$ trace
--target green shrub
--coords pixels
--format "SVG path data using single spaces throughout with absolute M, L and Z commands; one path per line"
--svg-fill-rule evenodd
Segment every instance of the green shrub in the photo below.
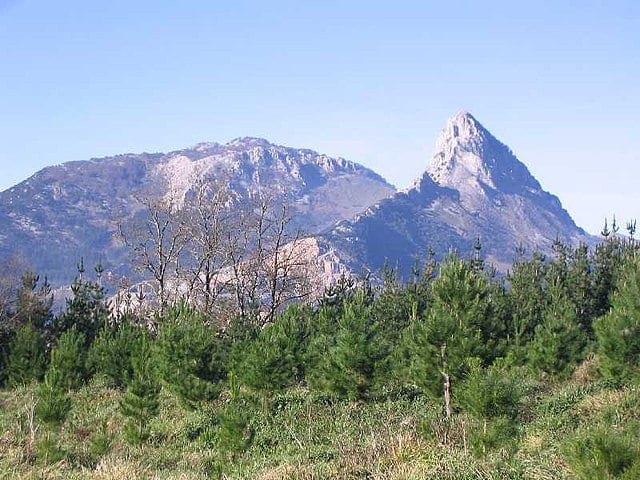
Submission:
M 629 476 L 634 472 L 638 472 L 640 467 L 640 452 L 636 439 L 623 432 L 617 431 L 610 428 L 599 428 L 593 431 L 585 432 L 565 445 L 565 452 L 566 458 L 571 468 L 578 478 L 586 480 L 601 480 L 617 478 L 638 478 Z
M 89 368 L 93 373 L 105 375 L 116 387 L 122 388 L 126 386 L 133 376 L 132 356 L 133 352 L 138 346 L 144 334 L 143 328 L 133 325 L 129 320 L 125 320 L 114 327 L 106 326 L 102 328 L 92 345 L 88 353 L 87 362 Z
M 184 412 L 185 417 L 185 425 L 182 433 L 188 442 L 197 441 L 210 448 L 215 447 L 215 439 L 218 422 L 218 410 L 214 404 L 204 404 L 197 410 Z
M 513 454 L 517 449 L 517 444 L 514 440 L 518 434 L 518 427 L 512 418 L 499 416 L 487 420 L 485 419 L 479 422 L 475 422 L 468 427 L 469 437 L 469 442 L 475 455 L 479 457 L 485 457 L 489 451 L 502 448 Z
M 109 453 L 112 448 L 114 437 L 113 433 L 109 432 L 108 430 L 106 421 L 103 421 L 100 425 L 99 429 L 88 439 L 87 446 L 87 451 L 89 458 L 89 463 L 92 467 L 96 465 L 101 457 Z
M 133 375 L 124 396 L 120 401 L 120 411 L 127 419 L 124 429 L 125 440 L 131 445 L 138 445 L 146 441 L 150 434 L 148 426 L 151 419 L 159 413 L 159 398 L 160 388 L 153 370 L 153 360 L 150 340 L 145 336 L 133 353 L 132 357 Z
M 39 385 L 37 393 L 38 401 L 36 405 L 36 414 L 42 421 L 52 426 L 56 426 L 63 423 L 71 408 L 71 401 L 64 386 L 63 376 L 55 366 L 51 366 L 45 375 L 43 383 Z
M 86 364 L 86 351 L 84 346 L 85 338 L 84 334 L 78 331 L 77 327 L 74 326 L 62 334 L 56 347 L 52 350 L 51 354 L 50 369 L 54 369 L 58 372 L 55 376 L 56 381 L 60 382 L 59 388 L 63 391 L 78 389 L 83 384 L 87 377 Z
M 265 327 L 248 349 L 244 360 L 237 370 L 239 373 L 241 382 L 256 389 L 274 391 L 293 385 L 303 380 L 305 371 L 305 353 L 310 333 L 309 317 L 312 312 L 293 305 L 282 314 L 277 316 L 274 323 Z
M 156 343 L 156 356 L 159 376 L 170 391 L 177 395 L 184 405 L 189 408 L 193 408 L 200 402 L 214 399 L 220 392 L 220 383 L 226 376 L 226 365 L 223 357 L 224 349 L 215 329 L 208 326 L 205 318 L 185 308 L 169 311 L 169 318 L 161 325 Z
M 44 437 L 37 441 L 35 447 L 36 459 L 39 464 L 44 465 L 48 465 L 57 463 L 66 457 L 66 453 L 56 442 L 51 433 L 47 433 Z
M 640 373 L 640 258 L 630 260 L 624 265 L 621 277 L 617 284 L 617 290 L 613 293 L 611 301 L 612 305 L 610 313 L 596 320 L 594 324 L 597 340 L 597 347 L 603 375 L 613 380 L 623 382 L 631 382 Z
M 42 379 L 46 368 L 46 358 L 45 354 L 46 350 L 45 340 L 40 332 L 34 328 L 32 324 L 28 323 L 19 329 L 11 342 L 7 362 L 6 371 L 7 385 L 11 387 L 28 384 L 33 381 L 38 381 Z

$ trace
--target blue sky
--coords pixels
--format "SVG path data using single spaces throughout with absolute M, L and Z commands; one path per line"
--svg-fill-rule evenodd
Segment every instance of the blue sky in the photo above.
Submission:
M 640 216 L 640 1 L 521 2 L 337 1 L 214 1 L 112 0 L 108 2 L 23 0 L 0 0 L 0 189 L 7 188 L 47 165 L 126 152 L 173 150 L 203 141 L 225 142 L 239 136 L 260 136 L 281 144 L 309 148 L 355 160 L 376 170 L 400 188 L 420 175 L 430 159 L 435 140 L 447 117 L 466 109 L 513 150 L 548 190 L 558 195 L 577 223 L 595 234 L 606 217 L 614 213 L 622 220 Z

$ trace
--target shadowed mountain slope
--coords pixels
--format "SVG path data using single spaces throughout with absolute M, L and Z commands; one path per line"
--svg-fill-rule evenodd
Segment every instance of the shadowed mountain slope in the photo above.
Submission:
M 515 248 L 521 245 L 530 252 L 536 249 L 549 253 L 556 238 L 573 245 L 583 242 L 591 243 L 594 239 L 575 224 L 556 196 L 545 191 L 523 163 L 518 160 L 508 147 L 499 141 L 469 113 L 459 113 L 448 120 L 437 141 L 434 155 L 426 171 L 411 187 L 377 203 L 353 220 L 342 221 L 323 235 L 323 239 L 353 271 L 365 266 L 374 270 L 383 267 L 385 260 L 392 266 L 397 265 L 402 274 L 408 274 L 414 263 L 424 261 L 430 247 L 440 256 L 454 247 L 460 254 L 467 255 L 472 251 L 475 240 L 479 237 L 486 259 L 505 271 L 515 257 Z

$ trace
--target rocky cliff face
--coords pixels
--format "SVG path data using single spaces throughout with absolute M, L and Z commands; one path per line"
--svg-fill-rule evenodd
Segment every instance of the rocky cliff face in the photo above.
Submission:
M 507 146 L 500 142 L 469 113 L 459 113 L 448 120 L 437 141 L 434 155 L 426 171 L 411 187 L 377 203 L 352 221 L 342 221 L 323 235 L 324 240 L 331 244 L 337 255 L 353 269 L 360 269 L 364 265 L 372 269 L 378 269 L 387 261 L 406 275 L 414 263 L 424 260 L 430 247 L 440 256 L 454 247 L 461 255 L 468 255 L 472 250 L 476 238 L 480 238 L 484 255 L 500 269 L 505 270 L 512 263 L 516 247 L 521 244 L 529 251 L 537 249 L 548 253 L 556 237 L 571 244 L 590 243 L 594 239 L 576 225 L 556 197 L 545 191 L 523 163 L 518 160 Z
M 224 181 L 238 198 L 246 198 L 259 192 L 276 196 L 294 207 L 295 223 L 309 234 L 315 234 L 341 220 L 351 218 L 379 200 L 394 193 L 395 189 L 381 177 L 365 167 L 341 158 L 332 158 L 310 150 L 289 148 L 272 144 L 261 138 L 239 138 L 226 144 L 204 143 L 187 149 L 164 154 L 129 154 L 64 164 L 44 169 L 25 181 L 0 194 L 0 255 L 17 255 L 26 259 L 33 269 L 48 277 L 55 284 L 69 283 L 74 277 L 76 263 L 82 255 L 88 265 L 101 260 L 106 269 L 120 273 L 127 269 L 125 252 L 113 237 L 118 220 L 130 218 L 142 207 L 136 198 L 149 194 L 170 196 L 178 201 L 188 194 L 196 178 L 212 181 Z

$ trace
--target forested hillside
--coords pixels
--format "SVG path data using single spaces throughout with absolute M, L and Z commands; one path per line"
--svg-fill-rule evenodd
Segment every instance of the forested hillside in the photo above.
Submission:
M 101 280 L 102 268 L 88 273 L 82 263 L 65 309 L 54 316 L 49 286 L 35 275 L 27 272 L 15 289 L 9 276 L 2 282 L 1 314 L 0 471 L 2 478 L 208 478 L 317 479 L 532 478 L 632 479 L 640 477 L 640 394 L 640 246 L 633 237 L 635 224 L 628 224 L 629 238 L 605 227 L 602 242 L 593 250 L 584 245 L 574 249 L 556 241 L 553 258 L 520 249 L 506 278 L 484 262 L 480 242 L 472 252 L 451 253 L 439 262 L 427 257 L 408 281 L 401 281 L 393 268 L 382 271 L 383 284 L 344 277 L 318 300 L 295 304 L 265 317 L 258 307 L 237 311 L 206 309 L 186 301 L 167 302 L 154 309 L 110 308 Z

